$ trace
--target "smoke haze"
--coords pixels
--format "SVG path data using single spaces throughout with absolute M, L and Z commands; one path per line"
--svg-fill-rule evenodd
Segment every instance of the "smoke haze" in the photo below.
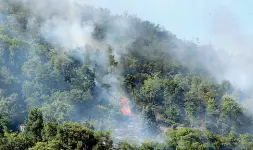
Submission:
M 224 79 L 230 80 L 230 81 L 240 88 L 244 90 L 252 90 L 253 82 L 253 73 L 251 68 L 251 63 L 253 59 L 253 52 L 252 54 L 253 46 L 252 42 L 253 35 L 242 27 L 236 14 L 230 10 L 225 8 L 221 8 L 216 12 L 214 13 L 211 22 L 210 27 L 211 25 L 210 35 L 220 60 L 221 60 L 221 65 L 224 71 L 221 75 L 219 70 L 215 70 L 214 74 L 218 74 L 220 76 Z
M 207 1 L 194 0 L 186 1 L 170 1 L 159 0 L 155 2 L 151 1 L 140 1 L 136 2 L 132 1 L 123 2 L 123 6 L 116 7 L 119 3 L 113 0 L 106 2 L 100 0 L 90 1 L 86 2 L 98 7 L 106 7 L 113 10 L 116 13 L 122 13 L 127 10 L 130 14 L 134 12 L 145 19 L 157 21 L 154 23 L 161 23 L 166 26 L 167 29 L 172 31 L 181 38 L 189 40 L 193 38 L 198 38 L 202 45 L 204 43 L 204 50 L 201 48 L 202 52 L 197 52 L 196 59 L 210 71 L 216 78 L 219 81 L 226 79 L 229 80 L 238 87 L 247 91 L 251 90 L 252 86 L 252 74 L 250 60 L 252 60 L 252 46 L 251 41 L 253 36 L 251 28 L 243 28 L 252 26 L 252 22 L 248 22 L 246 26 L 244 21 L 249 17 L 248 7 L 252 3 L 248 1 L 242 3 L 239 1 Z M 151 12 L 146 12 L 151 8 L 156 9 Z M 146 3 L 146 6 L 141 4 Z M 135 5 L 131 6 L 133 2 Z M 207 46 L 206 43 L 210 43 Z M 245 11 L 241 9 L 246 9 Z M 167 19 L 163 18 L 167 17 Z
M 93 37 L 93 33 L 97 26 L 103 23 L 110 13 L 104 9 L 104 13 L 96 14 L 89 9 L 85 2 L 73 0 L 43 0 L 39 1 L 35 0 L 12 0 L 12 2 L 21 4 L 35 15 L 29 18 L 28 28 L 39 27 L 40 34 L 51 44 L 61 51 L 69 52 L 76 49 L 80 48 L 78 53 L 73 56 L 85 61 L 84 56 L 80 53 L 89 54 L 89 47 L 92 51 L 93 55 L 98 48 L 100 54 L 91 56 L 91 61 L 95 62 L 102 68 L 109 67 L 107 55 L 108 45 L 112 47 L 116 60 L 119 61 L 121 55 L 128 53 L 126 46 L 134 41 L 141 35 L 133 27 L 134 25 L 126 19 L 114 16 L 107 25 L 109 26 L 101 42 L 97 42 Z M 253 45 L 251 41 L 253 36 L 244 31 L 233 12 L 224 8 L 220 8 L 216 12 L 212 13 L 212 18 L 210 21 L 210 38 L 213 46 L 207 45 L 200 45 L 196 44 L 192 58 L 188 58 L 188 56 L 184 56 L 184 52 L 188 50 L 188 47 L 181 44 L 182 40 L 175 40 L 175 46 L 174 51 L 179 60 L 190 68 L 193 60 L 208 70 L 219 81 L 226 79 L 230 81 L 240 88 L 246 90 L 251 90 L 253 86 L 253 72 L 251 68 L 251 60 L 253 60 L 253 52 L 252 54 Z M 111 103 L 116 107 L 120 108 L 120 102 L 122 97 L 127 96 L 124 91 L 120 83 L 121 77 L 121 70 L 119 67 L 110 74 L 102 77 L 102 82 L 111 84 L 110 90 L 101 92 L 98 97 L 108 98 Z M 141 120 L 136 120 L 132 122 L 138 130 L 142 130 Z M 127 128 L 119 124 L 107 125 L 110 127 L 121 126 L 120 129 Z M 109 122 L 115 112 L 111 112 L 107 120 Z M 100 87 L 100 80 L 95 83 Z M 39 19 L 41 24 L 36 24 Z M 93 65 L 91 69 L 96 69 Z M 3 18 L 0 14 L 0 20 Z M 122 136 L 128 136 L 126 134 Z
M 106 33 L 101 42 L 97 42 L 93 37 L 94 29 L 95 31 L 97 25 L 104 23 L 103 21 L 107 19 L 110 13 L 106 10 L 103 11 L 106 13 L 97 14 L 93 12 L 89 7 L 79 1 L 73 0 L 43 0 L 39 1 L 35 0 L 12 0 L 12 2 L 21 4 L 24 8 L 29 10 L 33 14 L 28 21 L 28 29 L 39 28 L 39 33 L 47 42 L 51 44 L 60 51 L 69 52 L 75 50 L 76 53 L 72 54 L 75 57 L 85 63 L 85 54 L 90 55 L 90 58 L 93 63 L 91 64 L 97 64 L 102 69 L 98 72 L 106 72 L 105 68 L 109 68 L 107 53 L 109 44 L 112 48 L 112 52 L 114 55 L 116 60 L 119 61 L 121 55 L 127 53 L 126 46 L 136 39 L 139 35 L 135 33 L 135 29 L 131 28 L 131 22 L 121 17 L 114 16 L 108 24 L 109 28 L 108 27 Z M 131 140 L 132 137 L 137 137 L 136 141 L 141 141 L 149 137 L 142 133 L 144 129 L 142 122 L 141 115 L 139 115 L 139 119 L 133 120 L 132 119 L 131 124 L 124 121 L 115 123 L 115 112 L 111 111 L 102 121 L 85 118 L 81 121 L 94 121 L 98 130 L 104 130 L 113 129 L 112 135 L 117 138 L 121 138 Z M 112 105 L 120 110 L 120 104 L 122 97 L 127 96 L 119 81 L 121 77 L 121 69 L 119 68 L 107 75 L 103 75 L 102 79 L 98 73 L 97 77 L 96 86 L 101 87 L 101 82 L 110 84 L 110 89 L 107 91 L 101 91 L 97 94 L 98 99 L 109 101 Z M 47 105 L 43 110 L 52 109 L 49 105 Z M 96 69 L 94 65 L 90 65 L 92 70 Z M 79 116 L 76 118 L 82 118 L 78 113 L 73 116 Z M 53 103 L 57 105 L 60 101 L 57 100 Z M 95 54 L 98 50 L 99 54 Z M 129 38 L 130 35 L 133 38 Z M 130 100 L 129 102 L 131 106 Z

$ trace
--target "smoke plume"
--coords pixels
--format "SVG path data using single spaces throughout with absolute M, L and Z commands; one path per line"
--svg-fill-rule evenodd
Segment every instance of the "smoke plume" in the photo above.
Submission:
M 51 44 L 57 49 L 61 51 L 68 52 L 78 49 L 78 53 L 73 56 L 85 62 L 84 56 L 79 54 L 89 54 L 90 49 L 92 55 L 90 58 L 92 62 L 96 62 L 102 68 L 109 68 L 108 57 L 107 58 L 108 45 L 112 46 L 112 52 L 118 62 L 122 54 L 128 53 L 126 46 L 136 40 L 140 35 L 137 29 L 133 28 L 133 24 L 123 17 L 113 16 L 109 19 L 110 13 L 108 10 L 103 10 L 99 13 L 94 11 L 83 2 L 75 0 L 10 0 L 10 2 L 22 5 L 26 9 L 32 14 L 28 19 L 27 29 L 31 31 L 34 27 L 39 29 L 39 33 L 47 42 Z M 171 41 L 168 45 L 172 45 L 176 47 L 170 49 L 170 52 L 174 52 L 182 63 L 188 65 L 189 68 L 196 65 L 203 67 L 215 76 L 218 81 L 226 79 L 230 81 L 242 89 L 249 90 L 253 87 L 253 72 L 251 68 L 250 60 L 252 60 L 253 56 L 252 50 L 253 46 L 251 42 L 253 36 L 245 32 L 238 22 L 236 16 L 230 11 L 226 9 L 222 9 L 213 14 L 213 20 L 211 20 L 211 28 L 210 35 L 214 46 L 204 45 L 185 44 L 180 40 Z M 120 110 L 120 104 L 122 97 L 128 97 L 125 93 L 120 83 L 121 73 L 121 69 L 118 68 L 109 74 L 101 77 L 102 82 L 110 84 L 110 88 L 108 92 L 100 92 L 98 97 L 103 97 L 107 99 L 116 107 Z M 141 120 L 134 120 L 132 125 L 139 129 L 126 131 L 122 136 L 126 136 L 142 129 Z M 94 39 L 94 30 L 100 32 L 98 26 L 102 24 L 106 25 L 103 37 L 97 40 Z M 107 127 L 119 127 L 119 130 L 125 130 L 121 122 Z M 193 50 L 190 56 L 185 55 L 185 51 L 189 50 L 189 45 Z M 111 117 L 113 117 L 113 111 L 106 120 L 112 122 Z M 97 49 L 100 54 L 93 55 Z M 92 64 L 90 69 L 96 69 Z M 95 83 L 100 86 L 100 80 Z M 0 15 L 0 20 L 4 17 Z M 192 64 L 194 62 L 197 64 Z
M 226 8 L 221 8 L 216 11 L 213 15 L 210 25 L 211 30 L 210 31 L 210 38 L 216 50 L 217 57 L 220 62 L 219 65 L 223 68 L 211 68 L 212 72 L 216 75 L 219 80 L 223 80 L 224 79 L 229 80 L 233 83 L 240 88 L 244 90 L 248 90 L 252 91 L 253 84 L 253 73 L 251 65 L 251 61 L 253 58 L 253 52 L 252 54 L 253 47 L 253 43 L 251 42 L 253 38 L 253 34 L 244 29 L 242 25 L 240 24 L 239 19 L 233 11 L 225 7 Z M 210 62 L 205 62 L 208 63 Z
M 112 52 L 115 57 L 116 61 L 119 61 L 121 55 L 127 53 L 126 46 L 133 41 L 139 36 L 131 26 L 131 22 L 123 17 L 114 16 L 110 18 L 110 22 L 106 22 L 110 14 L 107 10 L 103 10 L 102 13 L 93 12 L 91 8 L 84 3 L 76 0 L 39 0 L 41 1 L 33 0 L 11 0 L 10 3 L 14 3 L 20 5 L 31 13 L 28 19 L 27 30 L 31 31 L 34 29 L 39 29 L 38 34 L 41 36 L 56 49 L 63 52 L 71 52 L 75 50 L 76 53 L 72 53 L 72 56 L 85 63 L 85 54 L 90 55 L 90 61 L 95 62 L 90 65 L 92 70 L 97 68 L 92 64 L 96 64 L 101 67 L 100 73 L 108 71 L 102 68 L 110 68 L 108 61 L 108 44 L 112 48 Z M 98 98 L 106 99 L 115 107 L 120 110 L 120 105 L 122 97 L 127 97 L 119 81 L 121 77 L 121 69 L 118 68 L 109 74 L 102 76 L 98 73 L 96 81 L 97 87 L 101 86 L 101 82 L 110 84 L 111 88 L 107 92 L 105 91 L 99 92 Z M 122 122 L 114 123 L 115 111 L 108 114 L 107 118 L 103 118 L 103 121 L 95 120 L 98 127 L 100 122 L 102 124 L 106 124 L 106 130 L 110 129 L 114 129 L 112 135 L 117 136 L 118 134 L 122 138 L 136 136 L 138 140 L 146 138 L 146 136 L 141 133 L 143 129 L 141 117 L 132 121 L 130 125 L 124 121 Z M 93 36 L 96 29 L 101 24 L 107 24 L 105 35 L 99 39 L 100 41 L 95 40 Z M 90 120 L 86 118 L 82 121 Z M 123 131 L 123 135 L 119 133 Z M 75 116 L 79 116 L 77 113 Z

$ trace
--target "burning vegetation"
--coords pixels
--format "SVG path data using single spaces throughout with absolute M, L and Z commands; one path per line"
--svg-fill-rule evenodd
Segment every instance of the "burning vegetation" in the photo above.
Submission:
M 121 112 L 123 115 L 130 116 L 132 115 L 132 113 L 126 98 L 125 96 L 121 101 Z
M 162 27 L 130 15 L 111 15 L 107 10 L 72 4 L 69 0 L 61 0 L 61 5 L 55 5 L 59 0 L 28 0 L 0 0 L 0 150 L 21 149 L 73 149 L 77 150 L 86 149 L 112 149 L 112 143 L 119 142 L 119 149 L 139 149 L 137 148 L 126 148 L 128 143 L 122 144 L 120 140 L 131 139 L 129 143 L 141 141 L 140 149 L 159 149 L 156 147 L 164 147 L 163 149 L 252 149 L 253 143 L 253 134 L 252 130 L 253 120 L 239 104 L 247 95 L 232 86 L 229 81 L 217 82 L 201 62 L 205 62 L 210 69 L 220 63 L 213 63 L 217 57 L 216 50 L 208 47 L 199 46 L 193 43 L 181 40 Z M 153 145 L 142 142 L 149 138 L 153 142 L 164 140 L 165 144 Z M 163 140 L 157 140 L 152 137 L 160 135 L 167 131 Z M 122 94 L 128 95 L 127 97 L 116 99 L 116 104 L 113 98 Z M 202 52 L 208 50 L 208 54 L 201 56 Z M 205 127 L 205 130 L 199 129 L 200 125 Z M 105 130 L 113 129 L 111 134 Z M 91 124 L 81 122 L 89 120 Z M 19 126 L 22 122 L 25 126 Z M 226 70 L 218 69 L 222 72 Z

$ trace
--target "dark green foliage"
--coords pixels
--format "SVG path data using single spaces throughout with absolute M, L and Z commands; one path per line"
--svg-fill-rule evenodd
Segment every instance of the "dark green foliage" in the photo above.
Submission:
M 190 149 L 252 149 L 252 116 L 245 112 L 243 108 L 239 103 L 246 98 L 245 94 L 232 86 L 229 81 L 224 81 L 219 84 L 195 56 L 202 53 L 207 48 L 190 42 L 183 42 L 161 27 L 148 21 L 143 21 L 136 17 L 127 15 L 113 16 L 106 10 L 85 6 L 81 23 L 91 22 L 95 24 L 91 41 L 84 48 L 66 49 L 54 45 L 40 34 L 40 26 L 45 23 L 43 19 L 30 12 L 21 5 L 4 0 L 0 3 L 0 11 L 5 17 L 0 22 L 0 131 L 0 149 L 6 150 L 31 148 L 31 150 L 43 149 L 47 150 L 70 149 L 113 149 L 113 143 L 109 132 L 99 132 L 94 130 L 97 126 L 104 130 L 127 118 L 120 113 L 119 99 L 113 97 L 114 93 L 127 96 L 133 105 L 132 111 L 137 114 L 142 114 L 145 127 L 143 131 L 147 135 L 158 135 L 162 126 L 168 131 L 165 142 L 161 143 L 146 142 L 139 146 L 136 146 L 126 142 L 120 142 L 117 149 L 145 150 Z M 86 122 L 82 125 L 68 121 L 79 121 L 95 119 L 96 123 Z M 127 23 L 130 28 L 121 30 L 121 24 L 117 25 L 119 20 Z M 25 123 L 25 132 L 16 132 L 20 124 Z M 101 20 L 96 20 L 94 14 L 101 14 Z M 34 24 L 29 24 L 29 18 L 34 18 Z M 217 59 L 211 52 L 207 57 Z M 178 129 L 183 126 L 188 128 Z M 212 52 L 212 47 L 208 48 Z
M 147 127 L 147 132 L 151 132 L 151 134 L 155 134 L 157 132 L 157 128 L 158 126 L 156 121 L 156 117 L 154 113 L 154 110 L 150 107 L 152 106 L 147 106 L 144 110 L 143 115 L 145 120 L 145 124 Z
M 123 142 L 119 142 L 117 145 L 117 148 L 114 149 L 118 150 L 138 150 L 137 146 L 129 144 L 127 141 L 121 141 Z
M 63 126 L 59 128 L 58 135 L 60 137 L 58 137 L 61 142 L 65 144 L 65 147 L 69 147 L 70 149 L 74 149 L 83 147 L 84 148 L 91 149 L 91 147 L 95 146 L 97 142 L 96 138 L 95 137 L 92 133 L 91 131 L 87 130 L 87 128 L 81 127 L 76 123 L 66 123 L 68 124 L 63 124 Z M 89 144 L 85 143 L 82 142 L 85 141 L 89 142 Z
M 34 142 L 33 137 L 28 136 L 27 134 L 19 133 L 20 134 L 16 133 L 10 133 L 10 132 L 6 130 L 5 129 L 4 136 L 0 138 L 0 150 L 8 150 L 19 149 L 17 150 L 22 149 L 27 150 L 28 148 L 33 146 L 34 145 L 33 140 Z
M 62 147 L 59 141 L 53 141 L 55 140 L 48 142 L 41 142 L 35 143 L 37 144 L 33 147 L 28 150 L 57 150 L 65 148 L 63 147 Z
M 55 139 L 56 135 L 57 135 L 58 127 L 59 127 L 57 123 L 55 122 L 49 122 L 44 125 L 43 134 L 43 141 L 50 141 L 54 139 Z
M 169 148 L 174 149 L 211 149 L 215 149 L 215 147 L 211 141 L 216 142 L 215 139 L 211 139 L 212 137 L 213 136 L 208 134 L 211 134 L 207 132 L 202 132 L 197 130 L 185 128 L 185 129 L 178 130 L 168 133 L 167 142 Z M 208 136 L 212 136 L 210 137 Z
M 24 133 L 32 137 L 35 143 L 42 140 L 42 133 L 44 125 L 43 120 L 42 111 L 37 108 L 33 109 L 29 112 L 28 118 L 25 122 L 25 131 Z
M 9 124 L 8 118 L 9 117 L 0 115 L 0 133 L 3 133 L 4 129 L 7 128 L 8 128 Z

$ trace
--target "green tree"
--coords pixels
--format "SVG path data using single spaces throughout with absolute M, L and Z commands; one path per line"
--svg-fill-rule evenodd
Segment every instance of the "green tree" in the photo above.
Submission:
M 50 141 L 56 138 L 57 133 L 58 129 L 58 124 L 55 122 L 49 122 L 45 124 L 43 130 L 43 141 Z
M 51 140 L 53 141 L 45 142 L 37 142 L 35 146 L 31 148 L 28 149 L 31 150 L 53 150 L 66 149 L 66 147 L 63 147 L 61 142 L 60 144 L 60 142 L 56 140 Z
M 29 113 L 28 118 L 25 122 L 25 133 L 30 136 L 33 137 L 34 142 L 37 142 L 42 140 L 42 135 L 43 127 L 44 127 L 42 111 L 40 110 L 41 109 L 36 108 L 32 109 Z
M 190 150 L 199 149 L 219 149 L 219 145 L 218 147 L 213 144 L 219 141 L 214 135 L 207 131 L 201 131 L 193 129 L 187 128 L 182 128 L 184 129 L 175 130 L 171 132 L 168 133 L 166 139 L 167 148 L 170 149 Z
M 84 149 L 93 149 L 91 148 L 98 149 L 110 149 L 112 146 L 112 141 L 109 137 L 109 134 L 105 133 L 95 132 L 83 126 L 81 126 L 77 123 L 65 123 L 59 128 L 58 132 L 57 137 L 62 144 L 63 142 L 64 147 L 68 147 L 70 149 L 75 149 L 79 150 Z
M 44 113 L 44 117 L 46 121 L 53 121 L 55 118 L 57 121 L 58 122 L 63 122 L 68 120 L 71 119 L 71 115 L 73 114 L 73 106 L 70 102 L 62 100 L 62 102 L 60 99 L 56 99 L 50 103 L 44 103 L 41 109 Z
M 163 86 L 163 80 L 158 78 L 158 77 L 153 78 L 155 79 L 149 78 L 146 80 L 145 80 L 143 85 L 140 90 L 143 102 L 144 103 L 153 103 L 151 104 L 160 103 L 158 102 L 162 101 L 161 97 L 163 94 L 163 90 L 162 92 Z
M 0 150 L 10 150 L 19 149 L 17 150 L 21 149 L 24 150 L 28 149 L 28 148 L 33 146 L 34 142 L 33 144 L 33 137 L 27 136 L 26 134 L 20 133 L 12 133 L 8 131 L 5 131 L 4 133 L 4 137 L 1 137 L 0 140 Z
M 236 129 L 241 125 L 243 124 L 242 119 L 243 119 L 243 115 L 242 108 L 236 103 L 235 99 L 228 95 L 224 95 L 222 98 L 221 115 L 220 113 L 219 123 L 218 123 L 220 127 L 222 134 L 224 135 L 229 133 L 231 129 L 231 127 L 235 126 Z
M 150 134 L 154 134 L 157 133 L 158 129 L 158 126 L 156 121 L 156 117 L 154 111 L 151 106 L 146 106 L 146 107 L 143 111 L 143 117 L 145 121 L 145 126 L 146 124 L 147 130 L 145 131 L 150 132 L 152 133 Z
M 80 68 L 75 70 L 75 74 L 71 80 L 73 88 L 80 89 L 83 91 L 87 91 L 91 92 L 93 91 L 95 87 L 95 83 L 94 78 L 95 80 L 95 75 L 93 71 L 88 68 L 88 67 L 84 66 Z
M 3 133 L 5 128 L 7 128 L 9 125 L 8 117 L 6 116 L 0 115 L 0 133 Z
M 114 149 L 118 150 L 137 150 L 138 149 L 137 146 L 129 144 L 127 141 L 122 141 L 117 144 L 117 148 Z
M 237 145 L 238 149 L 243 149 L 248 150 L 252 149 L 253 145 L 253 136 L 248 134 L 241 134 L 239 138 L 239 144 Z

